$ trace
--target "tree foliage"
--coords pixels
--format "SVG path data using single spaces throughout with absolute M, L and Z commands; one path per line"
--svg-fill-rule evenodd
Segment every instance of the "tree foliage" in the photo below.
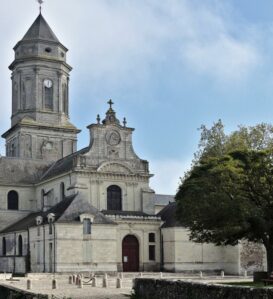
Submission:
M 261 124 L 254 127 L 246 127 L 240 126 L 237 131 L 233 132 L 229 135 L 225 134 L 223 123 L 219 121 L 209 130 L 205 126 L 201 126 L 201 136 L 198 151 L 195 155 L 191 170 L 187 173 L 182 181 L 176 196 L 177 206 L 177 216 L 184 226 L 190 229 L 190 239 L 199 242 L 211 242 L 217 245 L 236 245 L 242 239 L 263 243 L 267 251 L 268 271 L 273 270 L 273 129 L 271 125 Z

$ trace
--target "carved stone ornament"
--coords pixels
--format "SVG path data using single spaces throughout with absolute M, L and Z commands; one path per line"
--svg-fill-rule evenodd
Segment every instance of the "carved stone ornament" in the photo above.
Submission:
M 105 139 L 106 137 L 106 141 L 109 145 L 114 146 L 118 145 L 120 143 L 121 139 L 120 134 L 116 131 L 115 131 L 111 130 L 113 131 L 108 131 L 106 134 Z
M 132 173 L 130 169 L 125 166 L 118 163 L 110 163 L 102 165 L 101 165 L 98 169 L 99 172 L 114 173 L 128 174 Z

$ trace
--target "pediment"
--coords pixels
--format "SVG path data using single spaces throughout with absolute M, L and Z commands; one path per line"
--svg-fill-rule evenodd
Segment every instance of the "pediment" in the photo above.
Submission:
M 128 167 L 120 163 L 112 162 L 111 163 L 107 162 L 108 163 L 103 163 L 97 170 L 98 172 L 113 173 L 130 174 L 132 173 L 132 170 Z

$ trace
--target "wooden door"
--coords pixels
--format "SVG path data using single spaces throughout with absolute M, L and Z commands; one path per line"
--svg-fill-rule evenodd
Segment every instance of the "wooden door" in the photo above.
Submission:
M 139 270 L 139 245 L 138 241 L 136 237 L 132 235 L 128 235 L 123 239 L 122 246 L 122 253 L 123 271 L 126 272 L 138 272 Z

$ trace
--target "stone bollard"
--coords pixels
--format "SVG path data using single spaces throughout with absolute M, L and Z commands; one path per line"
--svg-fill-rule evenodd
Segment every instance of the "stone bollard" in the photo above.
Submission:
M 203 278 L 203 272 L 201 270 L 199 273 L 199 277 L 202 278 Z
M 102 287 L 104 288 L 108 288 L 108 279 L 104 277 L 102 283 Z
M 248 275 L 246 269 L 244 272 L 244 277 L 247 277 Z
M 117 279 L 116 284 L 116 288 L 122 288 L 122 279 L 118 278 Z
M 97 279 L 94 275 L 94 277 L 92 281 L 92 287 L 97 287 Z
M 73 276 L 71 274 L 69 277 L 69 284 L 72 284 L 73 282 Z
M 78 288 L 83 288 L 83 282 L 81 278 L 81 276 L 78 280 Z
M 224 278 L 225 276 L 223 269 L 221 272 L 221 277 Z
M 52 282 L 52 289 L 57 289 L 57 283 L 56 279 L 53 279 Z
M 31 290 L 32 288 L 32 284 L 31 280 L 28 279 L 27 282 L 27 290 Z
M 79 283 L 81 279 L 82 278 L 80 274 L 78 274 L 76 278 L 76 285 L 79 285 Z

